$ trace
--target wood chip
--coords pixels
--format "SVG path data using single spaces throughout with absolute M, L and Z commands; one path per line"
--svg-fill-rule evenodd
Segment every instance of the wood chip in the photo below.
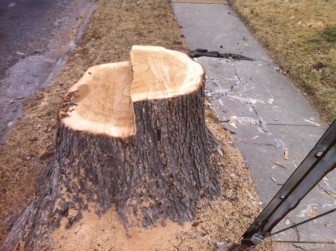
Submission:
M 287 160 L 288 160 L 288 149 L 285 149 L 284 152 L 284 159 Z
M 221 155 L 219 156 L 222 156 L 223 158 L 224 154 L 220 146 L 217 148 L 217 152 Z
M 275 162 L 275 164 L 286 169 L 289 168 L 287 166 L 279 162 Z

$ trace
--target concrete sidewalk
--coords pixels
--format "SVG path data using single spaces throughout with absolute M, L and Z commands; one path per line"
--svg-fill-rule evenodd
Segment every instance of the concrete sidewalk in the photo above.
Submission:
M 251 59 L 251 61 L 211 58 L 204 57 L 196 59 L 207 71 L 206 93 L 211 102 L 211 107 L 216 113 L 223 126 L 232 132 L 237 146 L 242 153 L 253 175 L 263 207 L 266 205 L 319 139 L 327 127 L 298 90 L 294 86 L 287 77 L 282 74 L 278 66 L 273 63 L 271 59 L 229 6 L 224 4 L 173 3 L 174 11 L 188 45 L 191 50 L 199 48 L 242 55 Z M 336 250 L 336 228 L 335 215 L 330 215 L 274 236 L 277 250 Z M 336 176 L 334 171 L 321 181 L 319 185 L 305 198 L 295 210 L 278 225 L 277 230 L 286 227 L 336 207 Z M 288 161 L 284 158 L 288 152 Z

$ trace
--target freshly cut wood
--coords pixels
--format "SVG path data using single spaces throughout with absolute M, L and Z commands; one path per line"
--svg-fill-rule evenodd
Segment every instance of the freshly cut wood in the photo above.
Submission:
M 199 64 L 190 59 L 186 54 L 176 51 L 165 49 L 161 47 L 147 46 L 133 46 L 130 54 L 133 68 L 133 82 L 131 88 L 131 94 L 133 102 L 148 100 L 166 99 L 189 94 L 197 91 L 201 89 L 204 83 L 204 70 Z
M 69 91 L 64 99 L 64 104 L 59 114 L 56 158 L 47 198 L 42 198 L 33 205 L 35 209 L 21 225 L 25 226 L 24 235 L 19 238 L 24 239 L 27 246 L 35 245 L 37 236 L 49 236 L 51 231 L 62 224 L 68 227 L 81 218 L 83 210 L 94 210 L 98 215 L 102 215 L 115 203 L 121 220 L 126 227 L 130 226 L 151 227 L 160 223 L 164 224 L 167 219 L 181 223 L 190 220 L 195 216 L 198 202 L 203 198 L 213 199 L 218 195 L 219 189 L 215 168 L 211 165 L 210 158 L 211 152 L 216 144 L 206 125 L 204 111 L 204 72 L 201 66 L 182 53 L 152 46 L 133 46 L 131 53 L 131 61 L 91 67 L 78 82 Z M 16 243 L 13 239 L 8 243 Z
M 94 66 L 87 70 L 82 78 L 74 85 L 70 89 L 65 98 L 64 106 L 61 112 L 61 124 L 63 124 L 68 128 L 75 130 L 96 134 L 106 135 L 112 137 L 126 138 L 135 134 L 135 126 L 133 104 L 131 99 L 130 92 L 132 81 L 132 70 L 130 62 L 122 62 L 118 63 L 113 63 Z

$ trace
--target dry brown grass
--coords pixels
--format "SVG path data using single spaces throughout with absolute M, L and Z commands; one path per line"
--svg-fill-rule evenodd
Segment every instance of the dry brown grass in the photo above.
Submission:
M 299 1 L 293 0 L 230 0 L 232 5 L 248 24 L 258 38 L 269 50 L 273 57 L 282 68 L 294 81 L 326 120 L 330 121 L 336 118 L 336 0 L 330 0 L 325 1 L 317 0 L 303 0 Z

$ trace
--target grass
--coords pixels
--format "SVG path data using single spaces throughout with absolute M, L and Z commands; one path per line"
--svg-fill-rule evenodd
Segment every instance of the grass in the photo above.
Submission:
M 308 99 L 317 109 L 328 123 L 336 118 L 336 0 L 330 0 L 325 1 L 317 0 L 303 0 L 299 1 L 291 0 L 229 0 L 232 6 L 246 22 L 259 40 L 263 43 L 277 63 L 281 66 L 282 70 L 288 74 Z

